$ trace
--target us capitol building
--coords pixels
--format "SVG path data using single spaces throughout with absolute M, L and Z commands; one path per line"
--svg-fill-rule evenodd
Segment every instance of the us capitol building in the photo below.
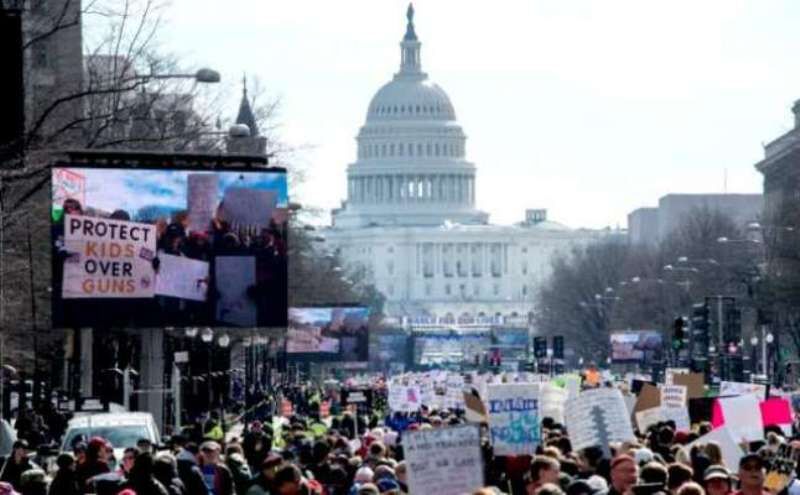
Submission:
M 526 210 L 524 221 L 514 226 L 490 225 L 488 214 L 475 208 L 476 166 L 466 159 L 466 138 L 447 93 L 421 70 L 421 43 L 415 32 L 413 6 L 408 7 L 406 32 L 402 40 L 400 69 L 389 82 L 379 89 L 368 106 L 366 120 L 357 137 L 357 160 L 347 168 L 347 200 L 332 213 L 332 226 L 324 230 L 326 245 L 338 254 L 349 269 L 362 268 L 370 280 L 387 299 L 385 309 L 389 322 L 417 327 L 493 322 L 526 323 L 534 310 L 534 295 L 548 275 L 553 254 L 569 250 L 572 246 L 609 235 L 609 231 L 575 230 L 547 219 L 546 210 Z

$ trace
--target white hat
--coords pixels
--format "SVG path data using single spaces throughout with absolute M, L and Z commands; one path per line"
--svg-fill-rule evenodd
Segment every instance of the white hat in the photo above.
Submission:
M 372 469 L 366 466 L 359 469 L 356 473 L 354 482 L 359 483 L 370 483 L 373 479 L 374 473 Z
M 641 466 L 648 463 L 653 461 L 654 457 L 653 453 L 650 449 L 646 448 L 641 448 L 634 451 L 634 458 L 637 465 Z
M 586 482 L 592 489 L 595 493 L 604 492 L 608 491 L 608 485 L 605 479 L 598 475 L 593 475 L 587 479 Z

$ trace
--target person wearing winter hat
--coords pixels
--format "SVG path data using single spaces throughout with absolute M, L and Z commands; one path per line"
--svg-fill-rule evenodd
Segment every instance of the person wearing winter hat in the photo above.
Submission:
M 18 491 L 21 487 L 21 476 L 26 471 L 36 467 L 30 460 L 28 456 L 29 452 L 28 442 L 25 440 L 16 440 L 12 446 L 11 455 L 8 456 L 0 469 L 0 481 L 8 482 Z
M 592 475 L 586 479 L 586 483 L 590 486 L 595 493 L 606 493 L 608 490 L 608 485 L 606 481 L 602 476 L 598 475 Z
M 354 482 L 360 484 L 370 483 L 373 481 L 374 473 L 372 469 L 368 466 L 364 466 L 359 468 L 355 475 Z
M 378 481 L 377 486 L 378 490 L 380 491 L 381 495 L 390 494 L 392 495 L 400 493 L 400 487 L 398 483 L 394 480 L 389 478 L 385 478 Z

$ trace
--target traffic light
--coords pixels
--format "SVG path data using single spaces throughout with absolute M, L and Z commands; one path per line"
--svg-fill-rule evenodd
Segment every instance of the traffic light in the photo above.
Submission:
M 727 342 L 740 342 L 742 334 L 741 311 L 734 306 L 728 306 L 724 315 L 725 323 L 723 328 L 724 332 L 724 340 Z
M 703 303 L 693 304 L 693 309 L 691 325 L 692 340 L 694 344 L 693 354 L 703 356 L 708 352 L 710 342 L 709 335 L 709 317 L 710 313 L 707 305 Z
M 553 336 L 553 358 L 555 359 L 564 360 L 564 336 Z
M 538 359 L 544 359 L 547 355 L 547 337 L 534 337 L 534 357 Z

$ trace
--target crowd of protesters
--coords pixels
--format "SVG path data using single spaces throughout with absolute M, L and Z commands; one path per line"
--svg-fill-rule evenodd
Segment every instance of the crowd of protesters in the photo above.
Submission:
M 404 458 L 403 437 L 410 431 L 445 428 L 467 422 L 462 411 L 422 409 L 418 413 L 378 415 L 382 405 L 375 405 L 375 415 L 356 414 L 345 406 L 330 418 L 319 417 L 320 389 L 309 388 L 285 390 L 294 401 L 294 413 L 283 417 L 267 417 L 249 421 L 242 431 L 226 435 L 220 418 L 213 415 L 169 438 L 165 446 L 154 446 L 143 440 L 125 451 L 121 459 L 113 459 L 113 446 L 105 439 L 95 436 L 75 445 L 72 452 L 58 455 L 55 472 L 47 473 L 34 462 L 26 439 L 19 440 L 0 469 L 0 494 L 127 495 L 391 495 L 409 493 L 408 468 Z M 764 440 L 741 444 L 741 459 L 737 465 L 726 465 L 720 446 L 716 443 L 688 446 L 711 429 L 710 423 L 693 424 L 691 431 L 677 431 L 674 422 L 660 422 L 637 434 L 637 441 L 573 450 L 566 427 L 550 418 L 542 419 L 542 441 L 534 456 L 494 456 L 486 428 L 481 428 L 485 486 L 474 494 L 588 495 L 800 495 L 800 482 L 793 478 L 778 491 L 768 492 L 765 486 L 767 472 L 776 453 L 800 448 L 800 435 L 791 435 L 774 426 L 765 429 Z

